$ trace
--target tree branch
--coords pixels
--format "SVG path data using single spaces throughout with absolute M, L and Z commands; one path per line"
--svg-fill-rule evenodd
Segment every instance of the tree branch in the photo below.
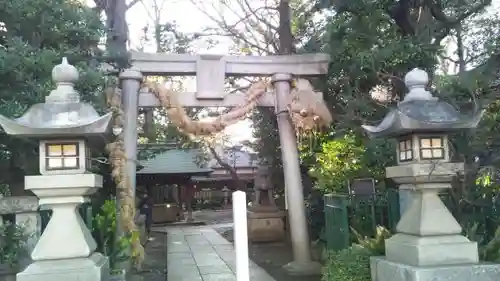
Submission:
M 207 147 L 210 152 L 219 165 L 227 171 L 229 172 L 234 183 L 234 188 L 237 190 L 243 190 L 243 186 L 242 182 L 240 182 L 236 169 L 223 160 L 218 154 L 214 147 L 210 145 L 207 145 Z
M 127 5 L 127 10 L 128 10 L 138 3 L 139 2 L 142 0 L 133 0 L 128 4 Z

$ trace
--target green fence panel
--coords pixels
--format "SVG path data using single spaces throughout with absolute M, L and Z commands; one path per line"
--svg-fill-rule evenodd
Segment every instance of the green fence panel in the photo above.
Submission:
M 362 237 L 375 235 L 376 226 L 382 226 L 390 230 L 394 233 L 400 218 L 399 193 L 398 189 L 389 188 L 384 191 L 373 195 L 363 195 L 329 194 L 324 196 L 325 239 L 328 249 L 339 250 L 349 247 L 351 243 L 356 242 L 352 230 L 357 231 Z M 475 228 L 474 235 L 471 239 L 483 245 L 494 239 L 496 230 L 500 227 L 500 197 L 497 193 L 472 195 L 466 201 L 461 198 L 454 198 L 450 191 L 445 191 L 440 194 L 441 199 L 466 232 Z
M 356 195 L 329 194 L 324 196 L 325 232 L 325 238 L 328 249 L 335 250 L 345 249 L 355 242 L 356 238 L 351 232 L 355 231 L 363 237 L 375 235 L 377 226 L 382 226 L 394 232 L 400 217 L 399 206 L 399 198 L 397 189 L 389 189 L 386 191 L 372 195 L 354 196 Z
M 347 196 L 334 194 L 329 194 L 324 196 L 325 229 L 325 237 L 328 250 L 341 250 L 349 247 L 350 243 L 350 233 L 349 229 L 347 208 L 348 202 Z

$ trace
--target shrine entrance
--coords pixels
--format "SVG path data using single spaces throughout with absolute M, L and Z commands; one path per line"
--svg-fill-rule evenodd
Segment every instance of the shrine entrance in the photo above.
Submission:
M 204 135 L 222 131 L 226 126 L 242 118 L 255 107 L 272 107 L 276 110 L 286 186 L 286 197 L 294 260 L 284 267 L 292 274 L 305 275 L 317 273 L 320 269 L 320 265 L 311 259 L 310 246 L 306 216 L 296 134 L 297 129 L 308 130 L 318 126 L 327 126 L 331 121 L 331 115 L 323 102 L 321 93 L 314 91 L 307 80 L 293 80 L 298 77 L 302 78 L 326 75 L 330 56 L 323 54 L 314 54 L 260 57 L 256 56 L 237 56 L 160 54 L 131 52 L 131 68 L 122 71 L 119 76 L 122 90 L 123 128 L 124 144 L 127 160 L 127 171 L 132 189 L 136 186 L 137 135 L 137 122 L 138 108 L 164 107 L 170 120 L 182 131 L 191 134 Z M 143 77 L 152 76 L 196 76 L 197 91 L 193 93 L 175 93 L 161 85 L 147 82 L 143 83 Z M 235 77 L 250 76 L 255 77 L 271 77 L 271 83 L 259 82 L 252 85 L 246 95 L 241 93 L 225 94 L 224 86 L 226 76 Z M 217 118 L 214 122 L 191 121 L 183 111 L 183 107 L 225 107 L 234 108 L 230 112 Z M 293 82 L 297 83 L 296 88 L 292 87 Z
M 213 171 L 207 167 L 199 167 L 196 161 L 198 151 L 193 149 L 189 150 L 182 150 L 173 147 L 165 151 L 157 152 L 154 157 L 141 162 L 136 176 L 136 198 L 141 197 L 137 195 L 146 193 L 152 198 L 152 224 L 161 224 L 174 222 L 186 219 L 188 222 L 193 220 L 192 215 L 193 209 L 191 204 L 193 199 L 194 190 L 193 177 L 207 176 Z M 187 218 L 184 217 L 184 206 L 187 212 Z

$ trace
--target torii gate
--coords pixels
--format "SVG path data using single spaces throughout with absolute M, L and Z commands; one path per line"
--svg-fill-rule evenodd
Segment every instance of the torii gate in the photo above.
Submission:
M 140 92 L 143 76 L 153 75 L 162 76 L 197 76 L 197 93 L 183 93 L 178 96 L 179 102 L 186 107 L 233 107 L 245 103 L 245 96 L 241 94 L 232 94 L 224 95 L 225 76 L 252 76 L 256 77 L 271 76 L 276 94 L 270 93 L 265 94 L 259 101 L 259 106 L 266 107 L 275 107 L 276 111 L 282 155 L 293 252 L 294 260 L 284 267 L 292 274 L 305 275 L 318 272 L 321 266 L 311 260 L 310 245 L 306 216 L 302 183 L 296 137 L 287 108 L 287 97 L 291 89 L 291 81 L 294 76 L 307 77 L 323 75 L 327 73 L 328 66 L 330 59 L 327 54 L 313 54 L 270 56 L 237 56 L 203 55 L 163 54 L 131 52 L 131 68 L 125 70 L 119 74 L 122 88 L 124 119 L 124 138 L 125 152 L 128 159 L 136 160 L 137 150 L 137 123 L 138 107 L 157 107 L 161 106 L 154 94 L 146 92 Z M 127 170 L 135 195 L 136 171 L 136 161 L 128 161 Z

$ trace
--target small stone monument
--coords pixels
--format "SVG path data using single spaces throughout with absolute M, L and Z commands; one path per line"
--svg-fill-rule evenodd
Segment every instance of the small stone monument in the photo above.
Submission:
M 17 281 L 40 281 L 45 280 L 60 281 L 93 280 L 91 281 L 109 280 L 109 265 L 108 258 L 95 251 L 97 246 L 89 230 L 79 214 L 78 206 L 88 201 L 88 197 L 102 187 L 102 176 L 88 172 L 90 165 L 90 145 L 104 145 L 104 137 L 110 129 L 111 113 L 101 117 L 90 104 L 80 102 L 80 95 L 74 88 L 74 84 L 79 78 L 78 70 L 64 59 L 61 64 L 56 66 L 52 72 L 52 77 L 57 86 L 46 98 L 44 103 L 35 104 L 20 118 L 12 120 L 0 115 L 0 125 L 8 135 L 39 140 L 39 165 L 41 175 L 25 176 L 25 189 L 30 190 L 39 198 L 39 204 L 53 210 L 53 215 L 31 254 L 33 263 L 17 275 Z
M 259 165 L 254 182 L 254 199 L 251 207 L 249 207 L 247 212 L 248 226 L 248 236 L 250 241 L 255 242 L 269 242 L 282 240 L 285 236 L 284 227 L 284 219 L 285 213 L 276 206 L 273 196 L 273 190 L 271 178 L 269 171 L 269 167 L 264 165 Z
M 397 226 L 397 234 L 385 241 L 386 257 L 372 257 L 371 261 L 372 281 L 420 281 L 443 280 L 465 281 L 500 280 L 500 265 L 479 263 L 477 242 L 472 242 L 461 234 L 461 227 L 440 199 L 438 193 L 451 187 L 451 179 L 465 168 L 463 163 L 450 163 L 450 154 L 447 135 L 451 132 L 476 128 L 484 112 L 475 112 L 468 116 L 460 114 L 455 108 L 446 102 L 440 101 L 425 89 L 429 81 L 427 72 L 415 68 L 404 77 L 409 92 L 398 106 L 390 112 L 378 126 L 362 126 L 371 137 L 393 137 L 398 140 L 397 151 L 398 166 L 386 167 L 386 177 L 393 179 L 400 187 L 411 191 L 411 202 Z

